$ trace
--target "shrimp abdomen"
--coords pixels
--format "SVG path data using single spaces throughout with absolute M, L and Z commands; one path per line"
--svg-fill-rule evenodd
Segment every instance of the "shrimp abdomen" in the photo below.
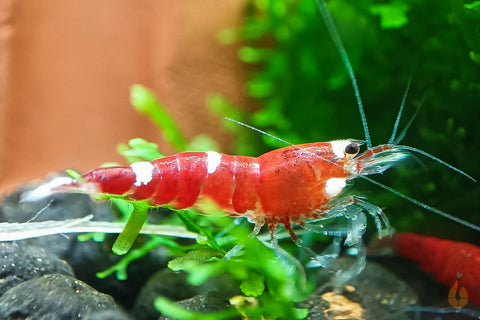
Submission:
M 131 199 L 138 200 L 147 200 L 153 205 L 161 205 L 170 204 L 179 209 L 191 207 L 202 197 L 211 199 L 221 208 L 231 213 L 242 213 L 256 208 L 258 201 L 258 194 L 257 190 L 260 172 L 257 158 L 225 155 L 215 152 L 186 152 L 148 162 L 136 162 L 128 166 L 95 169 L 85 174 L 81 179 L 84 185 L 96 184 L 94 192 L 124 195 Z

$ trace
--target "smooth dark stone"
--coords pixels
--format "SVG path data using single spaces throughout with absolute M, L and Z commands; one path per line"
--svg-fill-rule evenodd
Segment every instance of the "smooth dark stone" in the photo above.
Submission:
M 106 310 L 118 310 L 118 307 L 111 296 L 100 293 L 81 281 L 71 277 L 59 274 L 50 274 L 42 277 L 29 280 L 22 283 L 10 289 L 0 297 L 0 320 L 19 319 L 26 319 L 47 320 L 56 319 L 60 320 L 83 319 L 91 319 L 90 315 L 94 315 L 95 312 Z
M 40 277 L 47 274 L 58 273 L 70 276 L 74 276 L 72 269 L 67 263 L 45 249 L 23 243 L 15 242 L 0 242 L 0 296 L 9 289 L 22 282 L 31 279 Z

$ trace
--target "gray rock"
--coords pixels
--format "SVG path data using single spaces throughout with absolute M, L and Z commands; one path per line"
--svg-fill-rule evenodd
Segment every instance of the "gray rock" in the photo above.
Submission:
M 206 294 L 197 295 L 191 298 L 177 302 L 178 305 L 190 311 L 199 312 L 212 312 L 219 311 L 227 309 L 232 308 L 227 295 L 213 291 Z M 180 319 L 175 319 L 163 316 L 158 319 L 163 320 L 182 320 Z
M 58 273 L 70 276 L 74 276 L 72 269 L 65 261 L 61 260 L 56 256 L 42 248 L 35 246 L 14 242 L 0 242 L 0 296 L 9 289 L 22 282 L 31 279 L 40 277 L 47 274 Z
M 22 188 L 4 199 L 0 208 L 0 221 L 5 222 L 22 222 L 33 221 L 37 222 L 51 220 L 62 220 L 78 218 L 82 218 L 90 214 L 94 215 L 93 220 L 104 221 L 114 221 L 116 213 L 107 202 L 93 202 L 88 195 L 82 194 L 55 194 L 45 199 L 40 200 L 36 202 L 20 202 L 20 196 L 27 188 Z M 40 247 L 47 248 L 51 252 L 66 260 L 72 256 L 72 246 L 77 243 L 76 234 L 66 236 L 64 235 L 56 235 L 33 238 L 23 241 L 30 244 L 34 244 Z
M 307 301 L 300 303 L 299 307 L 309 309 L 308 320 L 347 319 L 352 319 L 375 320 L 379 319 L 386 320 L 405 320 L 410 319 L 405 313 L 409 306 L 418 303 L 418 296 L 405 282 L 399 279 L 392 273 L 385 268 L 374 262 L 369 261 L 364 271 L 359 275 L 348 282 L 348 286 L 349 290 L 345 290 L 341 293 L 335 294 L 330 287 L 320 287 Z M 327 274 L 327 270 L 321 270 L 320 273 Z M 348 258 L 338 258 L 341 259 L 350 259 Z
M 188 284 L 186 280 L 186 274 L 182 272 L 175 272 L 167 268 L 159 271 L 149 278 L 146 284 L 142 288 L 137 298 L 132 312 L 137 320 L 157 319 L 161 314 L 154 308 L 154 300 L 160 296 L 164 296 L 171 300 L 176 301 L 187 299 L 199 293 L 198 290 Z
M 111 310 L 117 310 L 118 308 L 112 297 L 98 292 L 84 283 L 71 277 L 59 274 L 50 274 L 42 277 L 29 280 L 22 283 L 10 289 L 0 297 L 0 320 L 19 319 L 33 319 L 40 320 L 63 319 L 92 319 L 91 315 L 98 311 Z
M 92 312 L 87 314 L 83 320 L 131 320 L 133 319 L 124 312 L 118 309 L 107 309 L 109 310 L 92 311 Z
M 134 302 L 134 298 L 149 275 L 165 265 L 167 260 L 165 256 L 166 249 L 162 247 L 157 248 L 141 258 L 129 264 L 128 280 L 119 280 L 113 275 L 103 279 L 96 277 L 96 273 L 107 269 L 118 262 L 122 257 L 113 254 L 111 248 L 117 235 L 106 235 L 104 242 L 96 242 L 92 240 L 82 242 L 77 240 L 77 234 L 66 235 L 54 235 L 23 240 L 18 243 L 34 244 L 56 254 L 59 258 L 67 261 L 74 271 L 76 277 L 100 291 L 114 296 L 116 300 L 127 308 L 131 308 Z M 60 220 L 80 218 L 90 214 L 94 214 L 94 220 L 103 221 L 114 221 L 119 214 L 107 201 L 92 201 L 88 195 L 82 194 L 70 194 L 66 193 L 56 194 L 37 202 L 19 202 L 20 194 L 29 188 L 23 188 L 10 195 L 4 200 L 0 209 L 0 221 L 11 222 L 25 222 L 33 219 L 33 221 Z M 140 235 L 133 248 L 137 248 L 150 238 Z

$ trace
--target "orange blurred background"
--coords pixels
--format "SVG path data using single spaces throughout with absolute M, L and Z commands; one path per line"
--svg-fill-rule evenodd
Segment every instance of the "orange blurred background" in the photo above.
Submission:
M 162 141 L 159 131 L 149 120 L 135 112 L 129 102 L 129 89 L 132 84 L 139 83 L 151 88 L 177 121 L 188 139 L 199 133 L 211 135 L 228 151 L 229 137 L 222 132 L 219 119 L 206 109 L 205 100 L 209 93 L 222 93 L 230 101 L 238 105 L 245 105 L 242 86 L 245 73 L 236 57 L 238 47 L 221 45 L 218 40 L 218 33 L 223 29 L 240 25 L 246 2 L 231 0 L 163 1 L 154 0 L 138 1 L 56 1 L 52 0 L 32 1 L 9 1 L 0 3 L 0 66 L 1 70 L 0 117 L 0 192 L 4 194 L 21 184 L 67 168 L 72 168 L 83 172 L 110 161 L 123 161 L 116 153 L 116 146 L 134 137 L 140 137 L 158 143 L 161 151 L 169 155 L 173 150 Z

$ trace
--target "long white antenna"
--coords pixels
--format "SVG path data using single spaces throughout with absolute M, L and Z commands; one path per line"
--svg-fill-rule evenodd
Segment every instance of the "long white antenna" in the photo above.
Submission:
M 436 157 L 422 150 L 413 147 L 401 145 L 396 145 L 396 148 L 410 151 L 415 152 L 431 159 L 458 173 L 466 177 L 474 182 L 477 182 L 477 180 L 468 174 L 463 171 Z
M 394 142 L 398 127 L 399 127 L 400 122 L 402 114 L 411 83 L 411 77 L 408 82 L 407 87 L 403 96 L 402 100 L 397 117 L 393 127 L 392 135 L 388 141 L 389 144 L 392 144 Z
M 333 20 L 326 4 L 325 0 L 317 0 L 317 5 L 331 37 L 338 51 L 346 69 L 351 81 L 358 106 L 359 110 L 364 131 L 367 148 L 371 148 L 372 146 L 371 140 L 369 132 L 365 113 L 359 90 L 356 78 L 352 67 L 346 51 L 339 35 L 333 22 Z
M 268 133 L 264 131 L 249 125 L 234 119 L 228 117 L 224 117 L 225 119 L 234 123 L 252 130 L 267 136 L 276 140 L 284 143 L 288 145 L 293 145 L 293 144 L 287 141 Z
M 366 176 L 359 176 L 362 178 L 386 190 L 391 192 L 396 195 L 420 207 L 437 214 L 445 218 L 458 223 L 462 225 L 472 229 L 476 231 L 480 231 L 480 227 L 474 224 L 464 220 L 445 212 L 430 206 L 422 202 L 408 196 L 390 187 L 370 178 Z

